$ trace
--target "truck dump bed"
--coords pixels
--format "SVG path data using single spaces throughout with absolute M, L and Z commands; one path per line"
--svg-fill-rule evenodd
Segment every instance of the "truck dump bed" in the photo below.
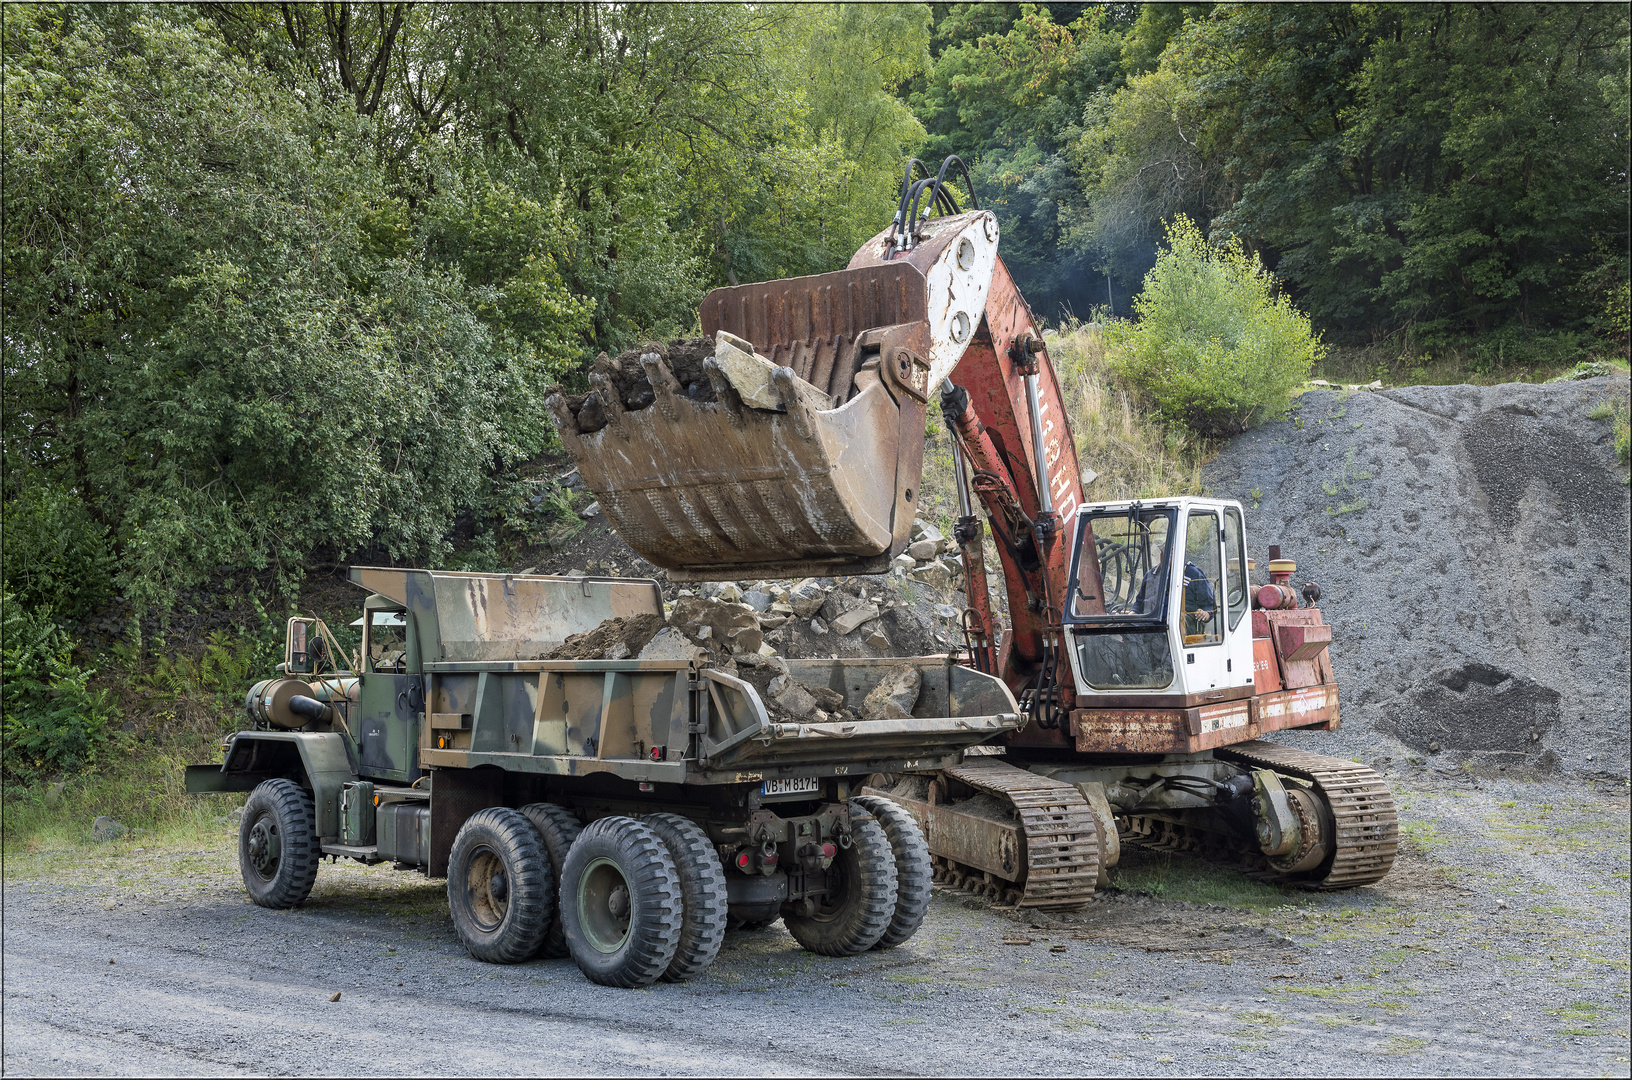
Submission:
M 961 751 L 1019 726 L 1016 700 L 1002 681 L 940 658 L 786 660 L 790 678 L 836 691 L 854 710 L 887 673 L 909 664 L 920 671 L 922 687 L 911 716 L 892 720 L 828 721 L 773 714 L 750 683 L 692 660 L 541 660 L 570 634 L 591 630 L 604 619 L 663 614 L 655 581 L 455 573 L 354 567 L 353 578 L 380 598 L 406 607 L 422 686 L 417 688 L 425 710 L 417 757 L 422 768 L 498 767 L 506 771 L 569 776 L 608 773 L 640 782 L 726 784 L 773 777 L 848 775 L 939 768 L 957 761 Z

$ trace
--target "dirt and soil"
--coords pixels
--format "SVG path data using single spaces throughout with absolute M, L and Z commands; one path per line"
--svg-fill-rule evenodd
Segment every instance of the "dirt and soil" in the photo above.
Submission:
M 650 342 L 622 352 L 613 358 L 602 352 L 591 366 L 591 375 L 607 375 L 625 410 L 641 410 L 653 404 L 656 398 L 640 357 L 653 352 L 660 356 L 674 374 L 682 394 L 696 401 L 713 401 L 716 397 L 702 361 L 715 356 L 716 342 L 707 337 L 663 342 Z M 597 391 L 584 395 L 566 395 L 565 400 L 569 411 L 578 419 L 583 430 L 597 430 L 604 425 L 604 403 L 600 402 Z M 593 413 L 589 418 L 582 414 L 587 402 Z

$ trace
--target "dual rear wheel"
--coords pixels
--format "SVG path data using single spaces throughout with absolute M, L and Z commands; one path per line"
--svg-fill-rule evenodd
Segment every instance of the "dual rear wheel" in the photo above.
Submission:
M 728 893 L 724 868 L 708 835 L 699 824 L 677 814 L 604 817 L 580 828 L 568 810 L 549 804 L 533 804 L 518 811 L 492 807 L 469 818 L 456 839 L 449 860 L 449 904 L 456 930 L 474 958 L 510 964 L 538 955 L 570 955 L 585 976 L 602 985 L 630 987 L 690 979 L 707 970 L 721 949 L 728 922 Z M 856 800 L 872 817 L 853 820 L 849 847 L 842 847 L 828 872 L 827 893 L 818 902 L 785 904 L 782 915 L 789 932 L 807 950 L 831 956 L 848 956 L 904 943 L 921 924 L 930 898 L 930 857 L 922 834 L 910 815 L 885 799 Z

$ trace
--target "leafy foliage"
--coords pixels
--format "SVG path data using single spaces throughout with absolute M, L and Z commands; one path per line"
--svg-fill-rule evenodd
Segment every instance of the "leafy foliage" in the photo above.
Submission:
M 1221 247 L 1210 246 L 1193 223 L 1181 215 L 1167 230 L 1167 249 L 1159 254 L 1135 305 L 1140 320 L 1113 324 L 1108 333 L 1113 368 L 1152 399 L 1163 417 L 1205 435 L 1232 435 L 1283 411 L 1293 390 L 1325 352 L 1307 317 L 1276 291 L 1274 278 L 1256 257 L 1244 253 L 1238 242 Z
M 67 490 L 36 478 L 15 477 L 19 482 L 16 494 L 5 502 L 0 525 L 0 580 L 16 602 L 27 608 L 49 608 L 71 619 L 87 616 L 111 596 L 115 562 L 107 529 L 94 519 L 86 505 Z
M 220 569 L 252 568 L 291 583 L 310 559 L 446 560 L 454 537 L 477 538 L 497 563 L 510 545 L 551 531 L 529 501 L 529 463 L 554 445 L 539 391 L 574 379 L 596 350 L 689 330 L 701 291 L 714 283 L 833 270 L 886 221 L 903 147 L 923 130 L 890 89 L 927 65 L 928 9 L 840 5 L 777 9 L 698 5 L 357 5 L 327 6 L 8 6 L 4 11 L 4 271 L 8 286 L 2 421 L 6 526 L 20 541 L 4 577 L 26 602 L 70 610 L 62 582 L 83 574 L 71 603 L 92 606 L 115 589 L 150 611 Z M 49 548 L 66 528 L 81 541 Z
M 1138 262 L 1160 221 L 1186 212 L 1216 237 L 1234 236 L 1264 255 L 1328 330 L 1352 336 L 1407 327 L 1428 346 L 1512 326 L 1522 347 L 1541 330 L 1593 326 L 1628 273 L 1627 178 L 1628 14 L 1623 6 L 1221 5 L 1174 30 L 1154 70 L 1095 100 L 1076 145 L 1092 211 L 1076 237 L 1124 264 Z
M 48 609 L 35 613 L 19 604 L 9 592 L 0 594 L 0 669 L 4 672 L 0 692 L 0 730 L 4 743 L 3 766 L 5 779 L 30 783 L 59 772 L 72 772 L 94 764 L 108 741 L 117 715 L 108 691 L 89 689 L 88 682 L 95 672 L 71 664 L 72 640 L 53 620 Z

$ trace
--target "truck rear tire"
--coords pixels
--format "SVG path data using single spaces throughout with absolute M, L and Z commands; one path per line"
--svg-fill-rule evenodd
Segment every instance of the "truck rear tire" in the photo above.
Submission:
M 675 956 L 661 977 L 664 981 L 679 982 L 699 975 L 710 967 L 722 946 L 726 930 L 728 898 L 726 879 L 719 856 L 704 829 L 691 820 L 676 814 L 658 813 L 641 818 L 661 839 L 677 867 L 682 898 L 682 927 Z
M 567 854 L 560 889 L 561 920 L 570 954 L 584 975 L 597 984 L 626 988 L 647 986 L 662 976 L 676 956 L 683 924 L 683 900 L 678 870 L 663 841 L 651 827 L 630 817 L 612 816 L 596 820 L 583 829 Z
M 315 828 L 315 806 L 311 795 L 290 779 L 265 780 L 254 789 L 246 801 L 239 829 L 239 863 L 245 886 L 254 904 L 275 910 L 296 907 L 307 899 L 315 882 L 321 851 Z
M 527 960 L 537 952 L 555 909 L 554 877 L 537 829 L 518 810 L 493 806 L 470 817 L 459 830 L 449 856 L 447 889 L 450 913 L 457 935 L 473 957 L 484 962 L 510 964 Z
M 552 803 L 533 803 L 522 807 L 520 811 L 539 830 L 554 880 L 558 882 L 562 879 L 566 855 L 583 828 L 578 820 L 567 808 Z M 538 956 L 554 959 L 567 958 L 569 954 L 561 922 L 558 906 L 549 922 Z
M 897 897 L 895 909 L 888 927 L 873 949 L 892 948 L 909 940 L 920 926 L 927 912 L 933 894 L 933 866 L 926 839 L 917 822 L 907 810 L 888 798 L 866 795 L 852 800 L 874 815 L 884 830 L 892 851 L 897 875 Z
M 807 916 L 799 902 L 783 906 L 783 921 L 792 936 L 806 950 L 827 956 L 852 956 L 867 952 L 884 936 L 894 915 L 897 901 L 897 881 L 894 857 L 884 829 L 874 820 L 857 820 L 852 825 L 850 846 L 839 850 L 829 870 L 830 892 L 816 903 L 815 911 Z

